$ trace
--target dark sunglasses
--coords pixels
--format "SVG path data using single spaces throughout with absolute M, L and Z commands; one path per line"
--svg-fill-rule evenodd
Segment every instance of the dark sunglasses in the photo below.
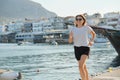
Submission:
M 80 18 L 76 18 L 76 21 L 82 21 L 84 19 Z

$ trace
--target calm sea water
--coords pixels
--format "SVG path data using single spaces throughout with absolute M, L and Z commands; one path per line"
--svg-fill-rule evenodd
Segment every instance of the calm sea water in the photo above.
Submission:
M 76 60 L 74 56 L 73 45 L 55 45 L 41 44 L 27 45 L 23 45 L 19 46 L 16 44 L 2 44 L 1 42 L 0 47 L 0 69 L 11 69 L 17 71 L 22 72 L 24 79 L 22 80 L 78 80 L 78 78 L 80 78 L 78 69 L 78 65 Z M 108 67 L 116 67 L 117 64 L 119 66 L 117 62 L 115 61 L 117 54 L 113 47 L 112 48 L 111 44 L 101 43 L 95 43 L 91 48 L 90 58 L 87 60 L 87 64 L 88 70 L 90 75 L 104 71 L 108 69 Z

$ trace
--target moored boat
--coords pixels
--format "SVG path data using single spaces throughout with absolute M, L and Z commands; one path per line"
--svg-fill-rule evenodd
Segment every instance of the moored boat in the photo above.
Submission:
M 20 41 L 16 44 L 19 45 L 33 45 L 33 43 L 32 42 Z

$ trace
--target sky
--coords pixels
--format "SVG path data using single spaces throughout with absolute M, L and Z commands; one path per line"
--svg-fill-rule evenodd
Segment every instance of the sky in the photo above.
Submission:
M 50 11 L 54 12 L 59 16 L 63 17 L 70 16 L 74 16 L 78 14 L 88 13 L 86 14 L 91 15 L 95 13 L 101 13 L 102 15 L 109 12 L 120 12 L 120 0 L 32 0 L 32 1 L 40 3 L 43 7 Z

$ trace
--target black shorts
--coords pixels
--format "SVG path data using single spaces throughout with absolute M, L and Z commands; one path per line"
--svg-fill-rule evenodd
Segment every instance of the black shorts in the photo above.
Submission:
M 80 59 L 82 55 L 87 55 L 89 58 L 90 47 L 84 46 L 82 46 L 78 47 L 74 46 L 75 57 L 77 60 L 81 60 Z

